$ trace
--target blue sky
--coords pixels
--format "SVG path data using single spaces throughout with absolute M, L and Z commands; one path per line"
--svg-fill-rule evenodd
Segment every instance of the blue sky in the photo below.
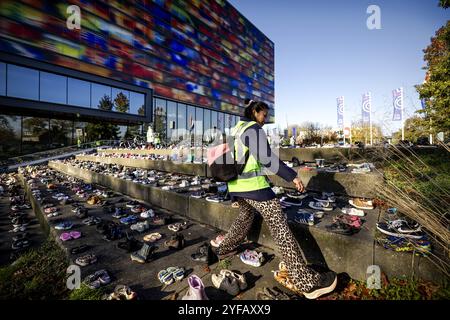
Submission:
M 374 122 L 382 123 L 385 133 L 400 127 L 400 122 L 392 122 L 392 90 L 403 86 L 405 95 L 405 115 L 411 115 L 421 106 L 414 85 L 422 83 L 425 75 L 422 49 L 427 47 L 435 33 L 450 17 L 450 9 L 444 10 L 438 6 L 438 0 L 381 0 L 333 0 L 318 1 L 290 0 L 229 0 L 230 3 L 275 43 L 275 92 L 276 124 L 285 127 L 287 122 L 291 124 L 312 121 L 336 127 L 337 118 L 336 107 L 336 96 L 345 96 L 346 115 L 354 121 L 361 118 L 361 95 L 368 91 L 372 92 L 372 118 Z M 381 12 L 381 30 L 369 30 L 365 24 L 370 15 L 366 12 L 369 5 L 378 5 Z

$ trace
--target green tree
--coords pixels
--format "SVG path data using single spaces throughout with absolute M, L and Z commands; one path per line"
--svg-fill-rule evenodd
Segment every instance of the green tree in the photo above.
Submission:
M 446 25 L 440 28 L 436 33 L 435 37 L 431 38 L 431 43 L 424 51 L 424 59 L 428 65 L 423 69 L 427 70 L 426 78 L 424 83 L 416 87 L 421 99 L 425 99 L 425 106 L 423 110 L 418 110 L 417 112 L 425 115 L 422 121 L 424 126 L 427 124 L 431 129 L 431 133 L 443 132 L 447 137 L 450 130 L 450 117 L 447 115 L 450 108 L 450 19 Z M 448 1 L 441 1 L 442 7 L 448 6 Z
M 423 118 L 418 116 L 413 116 L 413 117 L 406 119 L 404 125 L 404 132 L 405 140 L 407 140 L 414 143 L 418 141 L 416 140 L 421 137 L 427 136 L 429 128 L 426 125 L 424 126 Z M 392 137 L 395 141 L 399 141 L 401 138 L 401 129 L 394 133 Z
M 450 7 L 450 0 L 440 0 L 439 2 L 439 6 L 444 7 L 442 8 L 446 9 Z
M 112 111 L 112 109 L 113 105 L 110 97 L 106 95 L 105 94 L 99 102 L 98 109 L 100 109 L 106 111 Z
M 119 92 L 114 100 L 114 105 L 116 110 L 120 112 L 126 113 L 128 112 L 130 107 L 129 100 L 121 91 L 120 94 Z

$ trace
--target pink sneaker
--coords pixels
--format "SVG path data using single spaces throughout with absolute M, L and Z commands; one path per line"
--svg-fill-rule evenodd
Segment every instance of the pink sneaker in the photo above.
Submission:
M 188 279 L 189 288 L 185 295 L 185 296 L 182 297 L 182 300 L 209 300 L 206 294 L 204 289 L 204 285 L 202 281 L 198 276 L 194 274 L 195 275 L 191 275 Z

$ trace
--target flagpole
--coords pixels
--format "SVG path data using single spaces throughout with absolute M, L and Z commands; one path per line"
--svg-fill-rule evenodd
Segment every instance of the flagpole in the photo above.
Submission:
M 402 140 L 406 140 L 404 138 L 404 119 L 403 112 L 404 106 L 402 102 L 401 112 L 402 126 Z

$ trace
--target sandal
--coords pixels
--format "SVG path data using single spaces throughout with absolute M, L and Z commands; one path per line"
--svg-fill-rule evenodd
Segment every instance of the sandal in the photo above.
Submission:
M 159 270 L 158 275 L 157 275 L 160 282 L 166 285 L 170 285 L 171 284 L 175 281 L 173 277 L 173 273 L 168 271 L 166 270 L 168 269 L 165 269 L 160 271 Z
M 143 237 L 143 240 L 147 242 L 154 242 L 162 238 L 162 235 L 159 233 L 152 233 L 150 234 L 149 234 Z

